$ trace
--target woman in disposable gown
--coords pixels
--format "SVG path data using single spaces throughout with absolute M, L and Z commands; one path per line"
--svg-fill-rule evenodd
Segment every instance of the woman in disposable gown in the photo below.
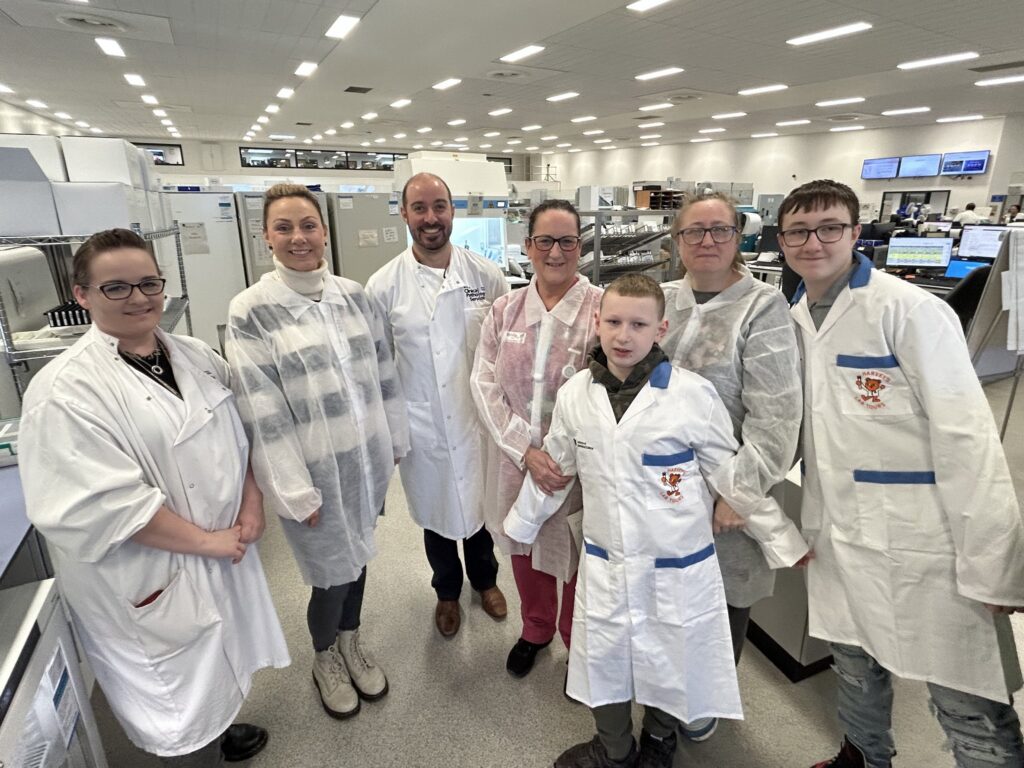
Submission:
M 236 376 L 233 381 L 245 427 L 253 446 L 253 468 L 268 510 L 278 515 L 306 583 L 312 587 L 306 618 L 314 650 L 313 677 L 326 713 L 339 719 L 357 714 L 361 700 L 374 701 L 388 693 L 387 677 L 361 643 L 359 628 L 368 561 L 376 554 L 374 531 L 394 466 L 409 448 L 406 408 L 381 322 L 372 311 L 360 284 L 328 273 L 324 257 L 327 233 L 317 198 L 301 185 L 277 184 L 267 191 L 264 204 L 264 235 L 273 253 L 275 269 L 230 302 L 225 349 Z
M 29 518 L 51 546 L 58 582 L 98 681 L 129 738 L 142 749 L 161 757 L 163 765 L 201 768 L 222 765 L 221 738 L 241 707 L 256 669 L 290 663 L 254 542 L 263 532 L 262 498 L 248 466 L 248 447 L 230 388 L 228 366 L 200 340 L 166 335 L 157 327 L 163 311 L 163 279 L 142 238 L 121 228 L 95 234 L 75 253 L 72 291 L 94 322 L 85 335 L 33 378 L 24 398 L 20 440 L 20 467 Z
M 535 273 L 528 287 L 496 299 L 483 323 L 470 386 L 482 420 L 491 437 L 487 451 L 486 525 L 502 550 L 510 555 L 521 604 L 523 631 L 507 658 L 507 670 L 519 678 L 530 672 L 538 652 L 549 644 L 557 630 L 569 648 L 579 547 L 570 530 L 581 521 L 582 495 L 577 481 L 561 475 L 555 462 L 540 448 L 549 427 L 557 389 L 586 364 L 586 356 L 596 339 L 594 319 L 602 291 L 576 272 L 580 255 L 580 218 L 574 207 L 566 201 L 552 200 L 539 204 L 530 215 L 526 248 Z M 573 481 L 574 487 L 556 514 L 545 523 L 532 547 L 508 539 L 501 525 L 518 494 L 528 470 L 540 488 L 552 493 Z M 558 604 L 558 582 L 563 583 L 561 611 Z
M 752 276 L 739 255 L 739 217 L 731 200 L 719 192 L 686 199 L 672 226 L 685 272 L 684 278 L 663 285 L 669 329 L 662 346 L 672 363 L 700 374 L 712 383 L 730 414 L 740 451 L 722 470 L 733 475 L 733 487 L 749 501 L 764 499 L 761 518 L 752 526 L 720 499 L 715 505 L 715 544 L 724 580 L 735 658 L 739 662 L 752 604 L 773 593 L 775 568 L 793 566 L 808 549 L 797 529 L 767 494 L 785 475 L 793 462 L 800 428 L 802 403 L 798 348 L 786 301 L 779 291 Z M 707 720 L 686 725 L 682 733 L 695 741 L 711 737 L 717 722 Z

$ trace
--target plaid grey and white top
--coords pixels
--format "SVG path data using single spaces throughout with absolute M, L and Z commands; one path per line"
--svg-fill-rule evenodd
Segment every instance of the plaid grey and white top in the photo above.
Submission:
M 252 467 L 265 499 L 265 508 L 279 516 L 306 583 L 323 588 L 353 582 L 376 552 L 373 534 L 396 459 L 405 455 L 410 445 L 405 402 L 381 321 L 371 310 L 362 286 L 351 280 L 327 274 L 321 300 L 317 303 L 288 288 L 274 271 L 231 300 L 226 336 L 226 352 L 234 371 L 233 386 L 252 449 Z M 320 521 L 314 529 L 301 522 L 319 509 Z

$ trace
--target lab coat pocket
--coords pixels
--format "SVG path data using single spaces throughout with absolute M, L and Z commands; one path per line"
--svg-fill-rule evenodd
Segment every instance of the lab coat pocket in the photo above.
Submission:
M 435 427 L 431 402 L 415 402 L 409 401 L 407 405 L 408 409 L 410 436 L 410 445 L 413 450 L 430 450 L 437 447 L 437 431 Z
M 699 474 L 694 451 L 689 448 L 672 454 L 646 453 L 642 455 L 645 501 L 647 509 L 680 509 L 697 501 L 695 481 Z
M 834 369 L 834 389 L 839 393 L 842 413 L 846 416 L 869 419 L 879 423 L 891 423 L 903 421 L 915 416 L 914 396 L 896 358 L 891 354 L 879 356 L 842 355 L 836 355 L 836 365 Z
M 659 623 L 675 626 L 687 626 L 695 619 L 709 612 L 721 609 L 724 598 L 721 576 L 715 556 L 715 548 L 712 542 L 700 550 L 682 557 L 661 557 L 654 560 L 655 608 Z
M 588 541 L 584 543 L 584 551 L 581 566 L 583 590 L 577 589 L 577 600 L 582 599 L 584 612 L 588 621 L 607 622 L 623 616 L 619 606 L 624 600 L 624 590 L 623 567 L 621 563 L 612 563 L 606 550 Z
M 883 471 L 854 469 L 854 486 L 856 498 L 858 531 L 847 533 L 853 536 L 853 542 L 873 547 L 897 550 L 942 553 L 955 552 L 951 531 L 942 511 L 941 501 L 938 496 L 934 471 Z
M 155 600 L 141 607 L 128 606 L 138 638 L 147 657 L 157 665 L 171 664 L 177 673 L 186 676 L 196 663 L 196 655 L 207 642 L 203 636 L 211 636 L 221 622 L 221 617 L 205 597 L 199 593 L 186 571 L 180 570 Z

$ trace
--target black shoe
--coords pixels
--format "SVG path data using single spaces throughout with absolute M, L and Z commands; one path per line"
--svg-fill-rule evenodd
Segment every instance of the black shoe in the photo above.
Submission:
M 839 752 L 833 759 L 817 763 L 811 768 L 864 768 L 867 764 L 863 753 L 846 738 L 845 736 Z
M 541 644 L 533 643 L 520 638 L 509 653 L 506 664 L 507 671 L 514 676 L 520 678 L 525 676 L 530 672 L 534 665 L 537 654 L 549 645 L 551 641 Z
M 226 762 L 237 762 L 247 760 L 259 753 L 265 746 L 268 740 L 268 734 L 267 730 L 255 725 L 243 723 L 237 723 L 229 726 L 223 735 L 221 741 L 221 750 Z
M 613 760 L 607 753 L 599 738 L 595 736 L 591 741 L 575 745 L 564 752 L 557 758 L 554 764 L 554 768 L 637 768 L 640 757 L 635 742 L 631 746 L 629 754 L 621 761 Z
M 640 746 L 640 760 L 637 768 L 672 768 L 677 743 L 675 732 L 663 739 L 658 739 L 646 731 L 642 731 Z

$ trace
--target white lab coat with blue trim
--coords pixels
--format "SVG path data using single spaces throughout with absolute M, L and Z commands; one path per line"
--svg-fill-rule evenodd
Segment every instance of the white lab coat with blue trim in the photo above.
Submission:
M 860 646 L 896 675 L 931 682 L 1005 703 L 1021 683 L 1015 652 L 1002 652 L 993 617 L 982 603 L 1024 606 L 1024 525 L 989 405 L 972 366 L 957 317 L 947 305 L 925 291 L 872 268 L 870 261 L 858 255 L 859 266 L 817 330 L 804 295 L 798 293 L 792 312 L 798 326 L 804 364 L 803 454 L 806 470 L 803 486 L 802 524 L 816 554 L 808 569 L 810 634 L 826 640 Z
M 714 470 L 733 457 L 738 446 L 727 411 L 710 383 L 700 377 L 663 361 L 617 423 L 606 390 L 587 369 L 576 374 L 558 391 L 551 427 L 542 445 L 567 475 L 579 474 L 583 490 L 583 534 L 585 543 L 577 584 L 566 694 L 592 707 L 631 700 L 658 708 L 688 723 L 703 717 L 742 718 L 723 583 L 714 549 L 711 521 L 713 498 L 708 486 Z M 559 508 L 568 490 L 546 497 L 529 475 L 503 526 L 513 540 L 531 543 L 546 520 Z

